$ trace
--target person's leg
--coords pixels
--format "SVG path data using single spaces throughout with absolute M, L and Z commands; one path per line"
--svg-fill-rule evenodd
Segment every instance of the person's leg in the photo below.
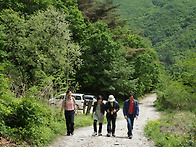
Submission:
M 69 116 L 68 111 L 65 111 L 65 117 L 67 130 L 67 135 L 70 135 L 69 124 Z
M 74 119 L 75 111 L 70 111 L 70 132 L 73 136 L 74 132 Z
M 94 132 L 98 133 L 97 132 L 97 120 L 94 120 L 94 126 L 93 124 L 94 128 Z
M 112 119 L 112 136 L 116 137 L 115 136 L 115 132 L 116 124 L 116 118 L 114 116 Z
M 133 135 L 132 132 L 132 126 L 131 115 L 128 114 L 127 117 L 127 123 L 128 133 L 128 137 Z
M 101 135 L 102 137 L 102 123 L 99 123 L 99 133 L 98 131 L 100 137 Z
M 134 119 L 133 115 L 131 118 L 132 131 L 133 131 Z
M 107 117 L 107 132 L 108 132 L 107 136 L 110 137 L 111 133 L 111 118 L 109 117 Z

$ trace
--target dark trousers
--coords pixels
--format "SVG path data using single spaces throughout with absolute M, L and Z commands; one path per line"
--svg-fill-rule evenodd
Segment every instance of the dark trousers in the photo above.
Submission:
M 65 115 L 67 130 L 67 134 L 73 133 L 74 131 L 74 117 L 75 111 L 73 110 L 69 111 L 65 110 Z
M 133 130 L 134 118 L 133 114 L 128 114 L 127 117 L 127 122 L 128 134 L 127 132 L 128 136 L 132 136 L 133 135 L 132 130 Z
M 116 122 L 116 117 L 115 117 L 111 115 L 109 116 L 107 116 L 107 123 L 108 121 L 107 126 L 107 131 L 110 135 L 110 133 L 115 134 Z M 111 126 L 111 124 L 112 124 L 112 125 Z
M 97 120 L 94 120 L 94 126 L 93 124 L 94 128 L 94 132 L 97 132 Z M 102 133 L 102 123 L 99 123 L 99 129 L 98 133 Z

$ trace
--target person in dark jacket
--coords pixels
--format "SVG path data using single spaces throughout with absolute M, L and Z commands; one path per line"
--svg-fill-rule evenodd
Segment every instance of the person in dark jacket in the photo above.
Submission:
M 102 126 L 104 119 L 104 114 L 105 110 L 104 107 L 103 98 L 100 94 L 97 99 L 97 102 L 94 103 L 92 115 L 91 117 L 93 118 L 93 113 L 94 115 L 94 125 L 93 123 L 94 131 L 93 136 L 96 136 L 97 134 L 97 122 L 99 122 L 99 127 L 98 136 L 102 136 Z
M 128 135 L 129 139 L 132 139 L 133 134 L 132 133 L 134 121 L 134 118 L 138 119 L 139 113 L 139 105 L 137 101 L 137 100 L 134 99 L 134 94 L 130 93 L 129 95 L 129 99 L 128 99 L 124 102 L 123 111 L 124 117 L 127 121 Z
M 107 136 L 110 137 L 111 135 L 111 133 L 114 138 L 115 136 L 116 120 L 117 116 L 117 112 L 118 112 L 120 108 L 118 103 L 115 99 L 113 95 L 109 95 L 108 101 L 107 102 L 105 106 L 105 109 L 107 113 L 106 112 L 107 123 L 108 121 L 107 126 Z M 112 125 L 111 127 L 111 123 L 112 121 Z

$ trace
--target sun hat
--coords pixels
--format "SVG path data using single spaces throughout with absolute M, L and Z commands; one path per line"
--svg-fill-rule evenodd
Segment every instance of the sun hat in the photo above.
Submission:
M 109 95 L 108 101 L 111 102 L 115 101 L 115 99 L 113 95 Z

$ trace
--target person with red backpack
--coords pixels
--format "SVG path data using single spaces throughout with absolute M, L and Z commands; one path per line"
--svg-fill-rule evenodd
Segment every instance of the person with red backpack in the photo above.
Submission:
M 73 135 L 74 133 L 74 115 L 77 115 L 76 106 L 75 98 L 71 96 L 73 95 L 72 94 L 71 90 L 68 90 L 66 93 L 66 98 L 63 100 L 61 110 L 61 114 L 60 114 L 62 118 L 63 109 L 64 111 L 66 121 L 67 131 L 67 136 Z

